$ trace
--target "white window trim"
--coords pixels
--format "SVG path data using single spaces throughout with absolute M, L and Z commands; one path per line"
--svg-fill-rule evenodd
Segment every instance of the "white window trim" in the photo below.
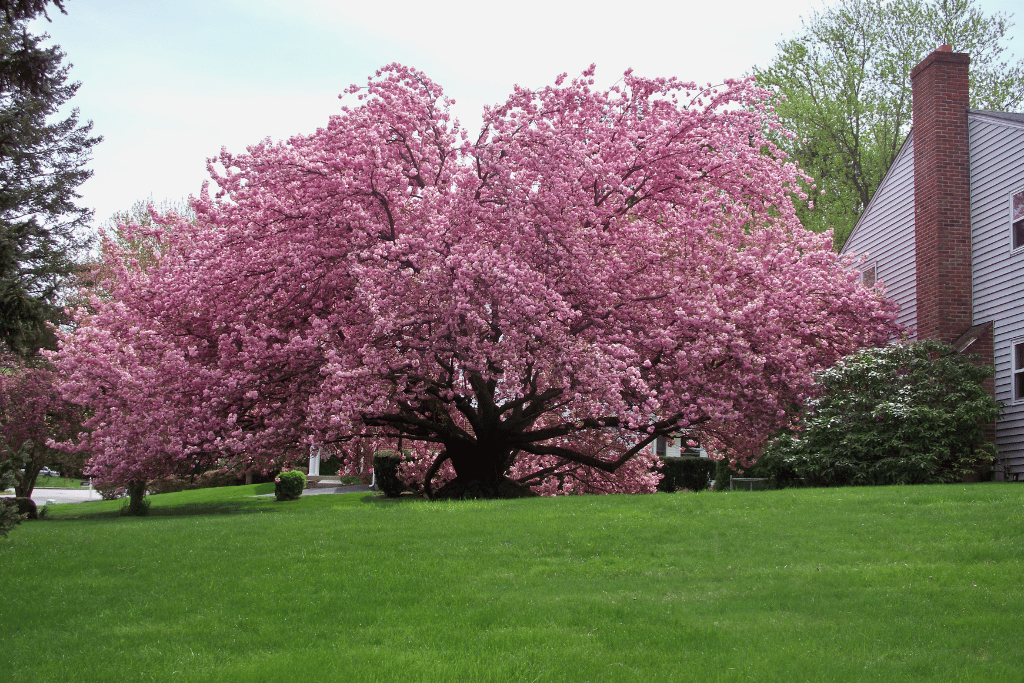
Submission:
M 1019 194 L 1024 193 L 1024 187 L 1020 187 L 1010 192 L 1008 200 L 1008 213 L 1009 217 L 1008 226 L 1008 237 L 1010 250 L 1011 254 L 1024 253 L 1024 242 L 1015 248 L 1013 242 L 1014 237 L 1013 222 L 1013 211 L 1014 197 Z
M 878 273 L 878 268 L 877 261 L 873 261 L 865 264 L 860 270 L 860 280 L 861 284 L 865 284 L 865 276 L 868 271 L 873 271 L 874 275 L 874 282 L 870 285 L 865 285 L 873 288 L 879 282 Z
M 1011 340 L 1010 349 L 1010 365 L 1011 369 L 1010 380 L 1010 387 L 1011 403 L 1015 405 L 1020 404 L 1024 404 L 1024 398 L 1017 398 L 1017 388 L 1018 374 L 1020 383 L 1024 383 L 1024 367 L 1017 366 L 1017 347 L 1024 345 L 1024 337 Z
M 698 441 L 697 452 L 698 457 L 706 458 L 710 457 L 702 443 L 692 435 L 688 435 L 684 432 L 678 432 L 666 437 L 658 437 L 659 440 L 664 440 L 665 446 L 665 452 L 664 456 L 658 453 L 658 441 L 655 442 L 655 455 L 658 457 L 673 458 L 685 455 L 694 455 L 686 452 L 692 449 L 685 444 L 688 439 L 693 439 Z M 675 455 L 668 455 L 670 448 L 677 449 Z

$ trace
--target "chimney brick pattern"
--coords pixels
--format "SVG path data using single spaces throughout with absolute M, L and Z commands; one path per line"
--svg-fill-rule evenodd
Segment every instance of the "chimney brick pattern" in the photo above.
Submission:
M 917 310 L 917 338 L 930 338 L 950 343 L 971 326 L 973 322 L 971 251 L 969 141 L 968 124 L 969 90 L 969 54 L 952 52 L 944 45 L 923 60 L 912 72 Z

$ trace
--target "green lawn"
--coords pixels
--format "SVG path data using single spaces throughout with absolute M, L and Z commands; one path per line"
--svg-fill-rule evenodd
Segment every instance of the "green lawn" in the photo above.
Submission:
M 51 488 L 68 488 L 79 489 L 88 488 L 81 485 L 83 480 L 79 479 L 59 477 L 38 477 L 34 489 Z M 4 491 L 0 491 L 0 494 L 7 495 L 14 495 L 14 489 L 10 488 Z
M 587 497 L 476 502 L 383 501 L 365 493 L 308 497 L 287 504 L 251 495 L 272 490 L 272 484 L 154 495 L 149 518 L 117 518 L 118 501 L 51 506 L 48 520 L 25 523 L 0 542 L 0 669 L 10 681 L 590 681 L 1021 681 L 1020 646 L 1024 631 L 1024 486 L 1009 484 Z
M 79 479 L 60 477 L 37 477 L 35 488 L 72 488 L 76 489 L 87 488 L 82 486 L 83 480 Z

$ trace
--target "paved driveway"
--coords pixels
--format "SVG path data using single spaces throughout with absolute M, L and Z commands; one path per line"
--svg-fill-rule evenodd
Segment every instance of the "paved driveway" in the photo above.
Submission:
M 58 504 L 83 502 L 93 500 L 101 500 L 101 496 L 97 491 L 86 488 L 79 489 L 65 488 L 47 488 L 38 486 L 34 489 L 31 497 L 40 507 L 50 501 L 54 501 Z M 302 495 L 317 495 L 372 491 L 371 487 L 355 485 L 356 486 L 342 486 L 331 488 L 305 489 Z M 13 495 L 13 491 L 8 491 L 5 495 Z M 275 494 L 263 494 L 267 496 L 272 496 Z
M 374 490 L 370 486 L 362 485 L 351 485 L 347 486 L 327 487 L 321 487 L 310 489 L 303 489 L 302 496 L 329 494 L 337 494 L 357 492 L 369 492 Z
M 75 503 L 93 500 L 101 500 L 101 496 L 97 491 L 84 487 L 80 489 L 66 488 L 47 488 L 38 486 L 34 488 L 31 498 L 36 502 L 37 506 L 47 505 L 47 501 L 54 501 L 59 504 L 66 503 Z

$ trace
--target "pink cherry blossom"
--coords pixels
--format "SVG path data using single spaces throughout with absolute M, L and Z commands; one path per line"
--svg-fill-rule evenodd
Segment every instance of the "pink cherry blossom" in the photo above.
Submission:
M 83 442 L 95 453 L 91 471 L 112 481 L 229 461 L 244 469 L 268 469 L 303 457 L 309 444 L 345 444 L 367 439 L 415 448 L 409 465 L 432 495 L 457 495 L 470 483 L 495 493 L 503 482 L 545 493 L 652 490 L 658 476 L 646 451 L 656 437 L 686 432 L 718 456 L 746 464 L 756 458 L 767 436 L 796 419 L 798 405 L 814 390 L 812 374 L 861 347 L 885 342 L 894 332 L 894 305 L 859 284 L 847 261 L 830 251 L 831 237 L 804 231 L 793 212 L 802 173 L 771 140 L 781 134 L 768 94 L 746 79 L 703 91 L 675 79 L 646 79 L 627 72 L 616 86 L 602 91 L 592 88 L 592 71 L 538 91 L 516 88 L 505 103 L 485 108 L 483 128 L 472 136 L 451 119 L 442 88 L 414 69 L 392 64 L 348 94 L 356 100 L 315 133 L 279 143 L 264 141 L 237 155 L 223 151 L 208 167 L 218 192 L 193 198 L 194 224 L 174 216 L 122 229 L 154 246 L 154 258 L 144 268 L 109 244 L 109 299 L 95 298 L 54 359 L 63 373 L 65 396 L 93 410 Z
M 57 380 L 51 368 L 36 357 L 27 362 L 7 354 L 0 354 L 0 462 L 12 469 L 23 470 L 15 485 L 16 496 L 29 496 L 35 485 L 38 473 L 44 465 L 54 466 L 57 460 L 63 461 L 62 466 L 75 466 L 75 459 L 67 457 L 52 448 L 52 441 L 69 441 L 78 431 L 84 416 L 81 407 L 62 400 Z

